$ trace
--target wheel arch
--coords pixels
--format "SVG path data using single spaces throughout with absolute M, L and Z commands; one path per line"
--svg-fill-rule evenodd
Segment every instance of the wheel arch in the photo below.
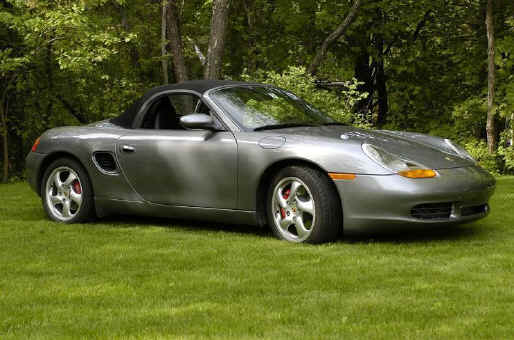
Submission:
M 80 164 L 84 169 L 89 177 L 91 184 L 91 190 L 94 197 L 94 190 L 91 179 L 91 176 L 88 169 L 82 161 L 76 156 L 69 152 L 65 151 L 56 151 L 47 155 L 43 160 L 37 174 L 37 188 L 39 188 L 38 193 L 41 197 L 42 183 L 44 174 L 50 164 L 56 160 L 62 158 L 67 158 L 72 159 Z
M 272 179 L 275 174 L 282 169 L 289 166 L 302 166 L 314 169 L 325 175 L 331 185 L 337 194 L 337 197 L 342 210 L 341 198 L 333 180 L 328 176 L 328 172 L 319 165 L 311 161 L 299 158 L 289 158 L 277 161 L 269 165 L 260 176 L 256 194 L 256 208 L 257 222 L 260 227 L 267 225 L 266 210 L 267 192 Z

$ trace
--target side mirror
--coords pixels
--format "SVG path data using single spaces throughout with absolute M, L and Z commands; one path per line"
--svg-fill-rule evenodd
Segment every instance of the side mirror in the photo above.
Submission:
M 180 118 L 180 124 L 184 127 L 190 129 L 216 130 L 212 117 L 206 114 L 194 113 L 192 114 L 185 115 Z

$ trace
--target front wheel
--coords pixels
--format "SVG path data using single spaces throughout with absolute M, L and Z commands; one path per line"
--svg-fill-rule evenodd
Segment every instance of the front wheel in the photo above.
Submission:
M 65 158 L 60 158 L 51 163 L 44 173 L 41 190 L 44 209 L 49 217 L 54 220 L 59 222 L 72 223 L 83 222 L 91 218 L 93 214 L 93 200 L 90 182 L 87 174 L 82 165 L 73 159 Z
M 290 166 L 279 171 L 273 179 L 268 191 L 267 210 L 268 222 L 274 233 L 278 238 L 293 242 L 321 243 L 335 240 L 342 225 L 342 211 L 338 195 L 329 178 L 323 173 L 312 168 L 297 166 Z

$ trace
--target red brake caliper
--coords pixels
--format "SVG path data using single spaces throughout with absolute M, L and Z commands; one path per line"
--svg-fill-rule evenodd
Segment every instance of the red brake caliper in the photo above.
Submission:
M 283 194 L 283 198 L 285 199 L 289 199 L 288 198 L 290 194 L 290 189 L 287 189 Z M 281 208 L 280 210 L 281 212 L 281 216 L 283 220 L 286 216 L 286 212 L 284 208 Z
M 77 194 L 81 194 L 82 191 L 81 188 L 80 182 L 77 180 L 76 180 L 72 182 L 73 189 Z

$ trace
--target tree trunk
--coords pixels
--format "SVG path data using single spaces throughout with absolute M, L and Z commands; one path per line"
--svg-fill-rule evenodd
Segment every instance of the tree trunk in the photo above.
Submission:
M 222 65 L 228 17 L 230 2 L 229 0 L 213 0 L 213 7 L 211 23 L 211 29 L 207 57 L 207 62 L 204 74 L 204 79 L 218 79 L 221 74 Z
M 119 5 L 120 7 L 121 25 L 124 30 L 128 32 L 129 28 L 127 17 L 127 13 L 125 5 Z
M 7 182 L 9 174 L 9 165 L 8 144 L 8 140 L 7 117 L 8 110 L 7 99 L 7 89 L 5 89 L 1 99 L 0 106 L 0 117 L 2 125 L 2 129 L 1 130 L 2 134 L 3 156 L 2 163 L 3 161 L 3 169 L 2 182 L 5 183 Z
M 193 47 L 198 58 L 202 66 L 205 66 L 206 64 L 206 58 L 204 54 L 202 52 L 200 48 L 193 39 L 189 38 L 190 41 L 193 45 Z
M 379 60 L 377 64 L 377 70 L 376 83 L 378 98 L 378 110 L 377 123 L 378 127 L 382 127 L 387 121 L 388 107 L 388 101 L 386 81 L 384 69 L 384 64 L 383 60 Z
M 511 115 L 510 122 L 510 127 L 511 133 L 510 144 L 509 146 L 513 147 L 514 145 L 514 111 Z
M 45 62 L 47 81 L 47 85 L 48 93 L 51 94 L 55 93 L 54 88 L 55 88 L 54 84 L 53 61 L 53 44 L 51 43 L 47 45 Z M 48 102 L 46 106 L 46 116 L 50 118 L 53 114 L 54 96 L 50 95 L 48 97 Z
M 496 141 L 494 121 L 495 109 L 494 105 L 495 85 L 495 67 L 494 58 L 495 54 L 494 37 L 493 10 L 493 0 L 488 0 L 486 16 L 486 22 L 488 45 L 488 102 L 487 121 L 486 128 L 488 149 L 490 153 L 494 152 Z
M 374 94 L 374 89 L 372 77 L 372 71 L 370 65 L 370 57 L 368 51 L 363 47 L 358 55 L 355 64 L 355 77 L 359 82 L 363 83 L 357 87 L 360 92 L 368 92 L 368 97 L 362 100 L 357 103 L 357 112 L 366 112 L 372 110 L 372 105 Z
M 174 70 L 175 80 L 177 82 L 181 82 L 189 79 L 183 52 L 183 44 L 180 29 L 179 13 L 178 12 L 177 0 L 168 0 L 167 11 L 167 33 Z
M 388 105 L 387 90 L 385 72 L 384 70 L 383 39 L 379 34 L 376 38 L 376 43 L 378 55 L 375 68 L 376 75 L 375 78 L 375 85 L 377 90 L 378 104 L 378 109 L 377 124 L 380 128 L 386 123 L 388 110 Z
M 86 124 L 90 122 L 89 121 L 87 117 L 83 114 L 80 105 L 77 109 L 77 105 L 75 102 L 75 105 L 66 100 L 62 95 L 58 94 L 57 93 L 56 97 L 61 103 L 66 110 L 82 124 Z
M 416 29 L 413 35 L 413 42 L 415 42 L 418 38 L 421 31 L 430 17 L 432 13 L 432 10 L 430 9 L 426 11 L 421 21 L 417 24 Z
M 247 56 L 248 58 L 247 65 L 249 74 L 255 73 L 257 66 L 257 60 L 256 51 L 257 53 L 256 32 L 257 32 L 255 27 L 256 19 L 256 15 L 255 0 L 244 0 L 243 2 L 246 14 L 248 29 L 248 52 Z
M 120 12 L 120 23 L 123 30 L 128 31 L 131 29 L 131 25 L 129 24 L 128 17 L 129 16 L 128 9 L 128 5 L 126 4 L 119 4 Z M 139 58 L 139 53 L 135 45 L 134 44 L 130 44 L 128 48 L 128 52 L 130 59 L 130 63 L 135 67 L 133 68 L 141 70 Z
M 353 20 L 356 15 L 361 2 L 361 0 L 355 0 L 355 1 L 343 22 L 325 39 L 321 47 L 318 51 L 312 62 L 309 66 L 307 72 L 312 75 L 316 74 L 320 65 L 324 58 L 329 47 L 343 35 Z
M 167 15 L 167 7 L 166 0 L 163 0 L 162 3 L 161 29 L 161 59 L 163 78 L 163 84 L 169 84 L 168 75 L 168 63 L 166 47 L 167 43 L 166 39 L 167 19 L 166 21 Z

